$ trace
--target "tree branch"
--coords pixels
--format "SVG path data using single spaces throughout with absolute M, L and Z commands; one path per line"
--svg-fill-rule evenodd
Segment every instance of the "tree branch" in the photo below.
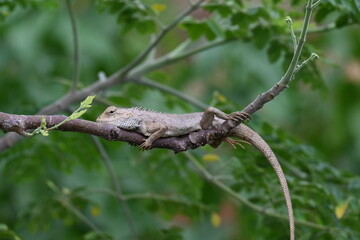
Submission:
M 65 123 L 55 130 L 77 132 L 89 134 L 103 138 L 110 141 L 122 141 L 127 142 L 131 145 L 139 145 L 143 143 L 146 137 L 139 133 L 125 130 L 119 128 L 114 125 L 100 123 L 79 119 L 75 119 Z M 153 148 L 164 148 L 173 150 L 176 153 L 200 147 L 208 143 L 211 136 L 219 130 L 199 130 L 199 131 L 179 137 L 160 138 L 153 143 Z M 17 136 L 25 135 L 25 132 L 35 129 L 41 124 L 42 115 L 19 115 L 0 112 L 0 128 L 5 132 L 15 132 Z M 50 116 L 44 116 L 47 124 L 48 128 L 55 126 L 68 117 L 60 115 L 52 115 Z M 7 148 L 7 142 L 0 142 L 0 151 Z
M 282 215 L 270 210 L 268 210 L 251 202 L 246 198 L 233 190 L 213 175 L 202 166 L 191 153 L 187 152 L 185 154 L 191 162 L 196 168 L 197 170 L 205 179 L 221 189 L 229 195 L 246 206 L 262 214 L 273 217 L 286 220 L 288 221 L 288 216 Z M 307 221 L 301 220 L 295 220 L 295 224 L 302 225 L 316 229 L 327 231 L 347 231 L 342 229 L 334 227 L 329 227 L 325 225 L 322 225 Z
M 80 72 L 80 61 L 79 48 L 78 33 L 77 29 L 76 20 L 74 16 L 72 7 L 70 1 L 71 0 L 66 0 L 66 5 L 68 12 L 71 24 L 73 39 L 74 53 L 73 58 L 74 62 L 73 77 L 73 82 L 72 86 L 71 91 L 75 91 L 77 89 L 79 80 Z

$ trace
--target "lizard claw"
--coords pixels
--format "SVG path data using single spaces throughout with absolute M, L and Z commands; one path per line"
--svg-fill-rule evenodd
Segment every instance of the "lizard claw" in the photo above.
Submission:
M 250 144 L 250 143 L 244 140 L 238 139 L 233 139 L 228 137 L 223 140 L 223 141 L 235 149 L 236 149 L 236 145 L 240 146 L 241 148 L 245 149 L 245 147 L 240 143 L 243 143 Z

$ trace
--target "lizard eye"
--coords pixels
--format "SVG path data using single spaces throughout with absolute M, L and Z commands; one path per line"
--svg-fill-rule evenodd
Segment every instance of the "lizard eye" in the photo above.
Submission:
M 108 114 L 114 114 L 116 110 L 112 110 L 108 112 L 110 113 Z

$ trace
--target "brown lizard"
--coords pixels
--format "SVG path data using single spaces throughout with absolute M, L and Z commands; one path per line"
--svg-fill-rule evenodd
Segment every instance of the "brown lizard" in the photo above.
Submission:
M 210 107 L 204 112 L 197 112 L 185 114 L 177 114 L 161 113 L 142 109 L 137 107 L 131 108 L 118 108 L 110 105 L 97 119 L 97 122 L 114 125 L 122 129 L 137 132 L 149 137 L 140 145 L 140 149 L 147 150 L 151 149 L 152 143 L 157 139 L 163 137 L 175 137 L 191 133 L 201 129 L 205 129 L 222 124 L 225 120 L 242 121 L 249 117 L 246 113 L 240 112 L 229 114 L 224 113 L 216 108 Z M 284 173 L 275 155 L 268 144 L 253 130 L 244 124 L 241 124 L 230 131 L 229 137 L 235 137 L 241 139 L 257 148 L 266 158 L 274 169 L 280 182 L 285 199 L 288 211 L 290 230 L 290 240 L 295 240 L 295 230 L 292 204 L 290 194 Z M 225 137 L 224 141 L 233 145 L 236 141 Z

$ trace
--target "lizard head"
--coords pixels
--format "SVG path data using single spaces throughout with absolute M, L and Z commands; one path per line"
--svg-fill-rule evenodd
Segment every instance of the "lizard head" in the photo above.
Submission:
M 96 122 L 112 122 L 114 121 L 128 118 L 132 116 L 132 113 L 126 108 L 118 108 L 114 106 L 109 106 L 96 120 Z

